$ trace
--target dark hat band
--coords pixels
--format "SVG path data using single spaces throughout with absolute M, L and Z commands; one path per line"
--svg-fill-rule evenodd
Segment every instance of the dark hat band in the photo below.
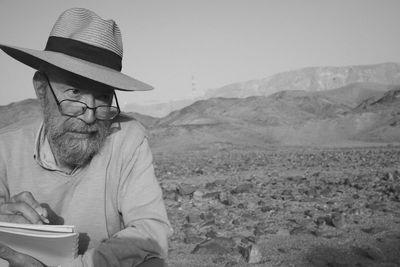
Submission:
M 57 52 L 61 53 L 90 62 L 110 68 L 121 72 L 122 66 L 122 58 L 115 53 L 109 50 L 95 46 L 79 41 L 72 39 L 54 36 L 49 36 L 45 49 L 47 51 Z

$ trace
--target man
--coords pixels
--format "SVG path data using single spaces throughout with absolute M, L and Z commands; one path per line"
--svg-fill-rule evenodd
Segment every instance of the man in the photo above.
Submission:
M 81 8 L 72 8 L 61 14 L 53 28 L 44 51 L 39 51 L 0 44 L 0 48 L 10 56 L 38 70 L 33 77 L 34 88 L 43 110 L 43 118 L 15 123 L 0 130 L 0 221 L 39 224 L 74 224 L 79 233 L 79 255 L 74 261 L 64 266 L 137 266 L 144 262 L 145 266 L 157 266 L 167 255 L 167 239 L 172 230 L 167 217 L 160 186 L 154 175 L 152 157 L 143 127 L 135 120 L 122 117 L 114 90 L 151 90 L 150 86 L 121 73 L 122 43 L 119 29 L 113 20 L 104 20 L 92 11 Z M 0 243 L 0 258 L 7 260 L 11 266 L 45 266 L 31 256 L 15 251 Z

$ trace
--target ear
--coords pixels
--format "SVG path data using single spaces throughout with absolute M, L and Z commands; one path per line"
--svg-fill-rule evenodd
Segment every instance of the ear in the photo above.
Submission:
M 43 103 L 43 101 L 46 95 L 47 83 L 47 81 L 43 74 L 39 71 L 36 71 L 33 78 L 33 84 L 36 94 L 37 98 Z

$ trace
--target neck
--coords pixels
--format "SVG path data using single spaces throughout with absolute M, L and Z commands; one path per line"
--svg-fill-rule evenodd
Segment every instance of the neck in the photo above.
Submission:
M 76 168 L 76 166 L 69 164 L 59 159 L 59 158 L 53 147 L 53 145 L 50 141 L 49 143 L 50 147 L 55 160 L 55 162 L 58 168 L 62 171 L 69 174 Z

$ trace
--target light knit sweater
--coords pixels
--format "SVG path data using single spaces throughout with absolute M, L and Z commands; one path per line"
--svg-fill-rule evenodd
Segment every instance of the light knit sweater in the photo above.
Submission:
M 99 153 L 84 167 L 67 174 L 57 168 L 49 144 L 43 133 L 43 125 L 38 121 L 22 121 L 10 126 L 0 129 L 0 197 L 8 198 L 23 191 L 29 191 L 49 212 L 50 224 L 74 224 L 80 234 L 79 241 L 80 256 L 66 266 L 134 266 L 140 263 L 146 258 L 155 256 L 165 258 L 168 250 L 167 239 L 172 230 L 168 220 L 159 184 L 154 174 L 152 156 L 143 127 L 135 120 L 112 123 L 112 133 Z

